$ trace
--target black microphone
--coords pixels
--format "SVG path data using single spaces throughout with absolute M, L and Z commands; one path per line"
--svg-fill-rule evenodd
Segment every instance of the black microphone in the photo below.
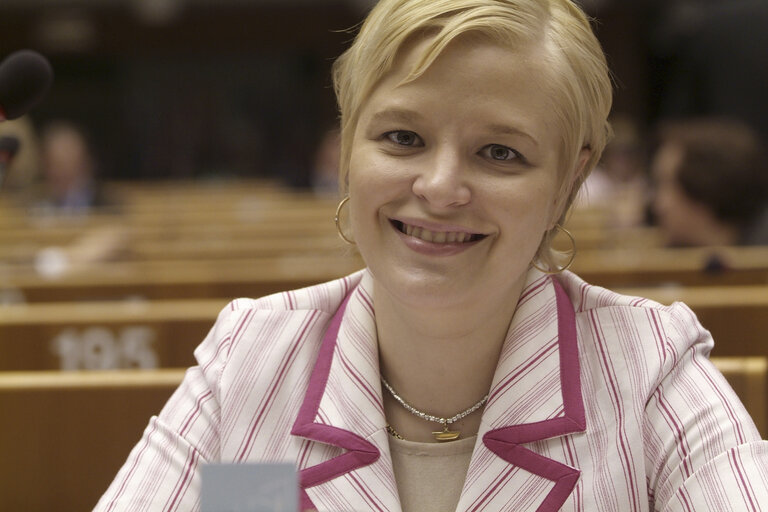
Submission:
M 18 138 L 14 136 L 2 136 L 0 139 L 0 188 L 2 188 L 6 174 L 6 168 L 7 168 L 20 147 L 20 143 Z
M 53 78 L 53 71 L 47 59 L 38 53 L 31 50 L 20 50 L 7 57 L 0 65 L 0 121 L 15 119 L 25 114 L 43 99 L 51 85 Z

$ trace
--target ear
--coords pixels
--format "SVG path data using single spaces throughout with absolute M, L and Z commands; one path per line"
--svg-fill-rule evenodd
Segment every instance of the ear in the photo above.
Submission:
M 571 172 L 567 178 L 568 182 L 564 184 L 561 188 L 562 193 L 555 198 L 555 202 L 553 210 L 553 215 L 549 227 L 550 230 L 554 228 L 563 214 L 569 197 L 577 183 L 580 183 L 585 171 L 587 165 L 592 155 L 592 149 L 586 144 L 580 151 L 576 160 L 575 169 Z

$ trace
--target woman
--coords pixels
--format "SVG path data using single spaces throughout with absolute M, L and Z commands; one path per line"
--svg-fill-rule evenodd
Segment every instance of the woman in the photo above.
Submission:
M 603 56 L 584 15 L 569 0 L 383 0 L 373 9 L 351 48 L 336 62 L 335 77 L 342 118 L 341 182 L 347 194 L 337 214 L 351 222 L 340 233 L 358 246 L 368 268 L 335 282 L 255 300 L 234 301 L 196 352 L 198 362 L 158 418 L 153 419 L 97 510 L 195 510 L 199 501 L 199 467 L 206 462 L 291 461 L 298 466 L 304 510 L 466 510 L 513 511 L 720 510 L 723 503 L 738 511 L 768 500 L 768 450 L 739 401 L 706 359 L 713 342 L 684 305 L 667 307 L 590 286 L 563 269 L 548 247 L 572 200 L 605 145 L 611 87 Z

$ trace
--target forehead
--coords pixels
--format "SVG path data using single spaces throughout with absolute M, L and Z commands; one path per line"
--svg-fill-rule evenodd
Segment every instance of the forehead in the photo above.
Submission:
M 448 44 L 436 58 L 425 68 L 424 61 L 432 43 L 432 39 L 422 38 L 405 45 L 398 54 L 392 68 L 373 89 L 361 108 L 361 120 L 381 110 L 407 108 L 418 110 L 434 107 L 439 110 L 464 111 L 476 118 L 482 117 L 494 124 L 523 122 L 532 130 L 541 135 L 551 132 L 555 127 L 551 104 L 553 96 L 551 92 L 551 62 L 543 45 L 531 44 L 518 48 L 513 48 L 476 37 L 461 36 Z

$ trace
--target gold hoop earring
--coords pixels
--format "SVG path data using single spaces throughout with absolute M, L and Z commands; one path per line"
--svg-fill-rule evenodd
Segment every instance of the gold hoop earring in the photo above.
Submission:
M 555 224 L 555 228 L 558 229 L 568 236 L 570 240 L 572 247 L 571 251 L 569 252 L 570 256 L 568 262 L 562 267 L 556 270 L 552 270 L 544 269 L 536 265 L 535 261 L 531 261 L 531 265 L 538 270 L 543 273 L 550 275 L 558 274 L 568 269 L 572 264 L 574 262 L 577 250 L 576 245 L 575 239 L 571 232 L 559 224 Z
M 345 236 L 341 227 L 340 222 L 340 214 L 343 207 L 349 200 L 351 196 L 347 195 L 339 202 L 335 213 L 334 220 L 339 236 L 345 242 L 350 245 L 356 245 L 356 243 Z

